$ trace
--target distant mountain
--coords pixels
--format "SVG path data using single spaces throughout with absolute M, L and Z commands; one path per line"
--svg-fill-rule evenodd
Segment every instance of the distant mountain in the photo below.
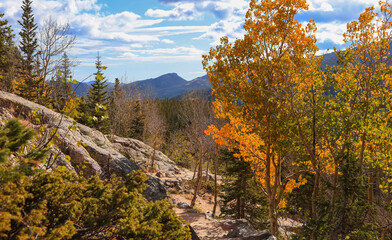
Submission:
M 136 81 L 131 83 L 125 84 L 123 86 L 126 91 L 131 91 L 136 88 L 141 94 L 143 96 L 149 96 L 159 98 L 163 98 L 167 97 L 169 98 L 178 95 L 184 91 L 184 86 L 189 82 L 179 76 L 175 73 L 170 73 L 158 77 L 140 81 Z
M 196 89 L 211 88 L 211 85 L 209 81 L 208 75 L 204 75 L 204 76 L 196 78 L 186 83 L 188 89 Z
M 71 85 L 77 96 L 86 96 L 88 92 L 89 87 L 90 89 L 90 84 L 81 82 L 76 84 L 71 83 Z
M 200 88 L 202 89 L 198 89 L 184 92 L 174 97 L 177 99 L 182 100 L 180 99 L 191 98 L 200 98 L 205 100 L 209 100 L 213 99 L 211 93 L 212 95 L 212 89 L 210 88 Z
M 92 83 L 93 85 L 94 81 L 91 81 L 87 82 L 79 82 L 76 84 L 72 84 L 71 82 L 71 85 L 77 96 L 86 96 L 91 85 Z M 108 88 L 107 86 L 107 91 L 111 92 L 114 86 L 114 83 L 110 82 L 107 82 Z
M 131 83 L 123 84 L 124 89 L 128 92 L 132 92 L 132 90 L 136 89 L 140 92 L 142 96 L 146 97 L 163 98 L 183 97 L 187 95 L 194 90 L 198 90 L 196 94 L 207 95 L 211 93 L 211 85 L 208 78 L 208 75 L 201 76 L 190 81 L 184 79 L 175 73 L 170 73 L 162 75 L 156 78 L 152 78 L 144 80 L 136 81 Z M 335 53 L 329 53 L 322 55 L 323 59 L 321 65 L 324 70 L 326 66 L 334 66 L 337 62 L 337 57 Z M 76 94 L 79 96 L 85 96 L 87 93 L 89 88 L 93 81 L 84 83 L 80 83 L 76 90 Z M 111 91 L 114 85 L 115 84 L 110 82 L 108 85 L 108 91 Z M 74 89 L 75 89 L 77 85 L 73 85 Z
M 211 87 L 207 75 L 187 81 L 179 76 L 175 73 L 170 73 L 158 77 L 140 81 L 133 82 L 128 84 L 125 84 L 124 87 L 127 91 L 131 91 L 132 89 L 136 89 L 140 92 L 142 96 L 149 96 L 159 98 L 172 98 L 190 91 L 201 89 L 210 89 Z
M 337 55 L 333 52 L 331 53 L 329 53 L 322 55 L 323 59 L 321 63 L 322 70 L 323 69 L 325 69 L 327 65 L 328 66 L 333 66 L 337 64 L 337 59 L 338 61 Z
M 194 90 L 203 89 L 210 89 L 211 85 L 209 82 L 207 75 L 188 81 L 184 79 L 175 73 L 169 73 L 163 75 L 156 78 L 151 78 L 146 80 L 136 81 L 131 83 L 123 84 L 123 88 L 128 92 L 131 92 L 136 89 L 140 92 L 142 96 L 146 97 L 165 98 L 171 98 Z M 93 81 L 83 83 L 71 84 L 78 96 L 86 96 L 91 85 Z M 115 83 L 108 83 L 108 91 L 111 91 Z

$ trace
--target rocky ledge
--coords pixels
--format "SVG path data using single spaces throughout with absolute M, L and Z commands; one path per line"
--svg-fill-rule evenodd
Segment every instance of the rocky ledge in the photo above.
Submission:
M 108 137 L 96 130 L 75 122 L 73 119 L 12 94 L 6 92 L 0 91 L 0 117 L 1 123 L 12 118 L 18 118 L 25 125 L 32 128 L 39 129 L 41 125 L 45 127 L 46 131 L 42 134 L 43 143 L 51 139 L 58 143 L 51 149 L 46 163 L 43 167 L 49 171 L 60 166 L 64 166 L 69 169 L 87 177 L 98 174 L 102 177 L 108 176 L 114 173 L 118 175 L 125 175 L 142 168 L 138 163 L 147 162 L 152 151 L 152 148 L 142 142 L 132 139 L 125 139 L 114 136 Z M 159 200 L 167 197 L 166 191 L 163 183 L 159 178 L 149 175 L 148 186 L 144 194 L 149 200 Z M 158 156 L 162 162 L 172 161 L 159 152 Z M 67 161 L 66 155 L 70 155 L 70 160 Z M 108 139 L 113 138 L 113 143 Z M 37 118 L 38 120 L 40 124 L 37 124 Z

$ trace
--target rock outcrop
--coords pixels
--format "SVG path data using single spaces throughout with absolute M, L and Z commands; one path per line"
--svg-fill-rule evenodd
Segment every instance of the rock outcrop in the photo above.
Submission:
M 60 166 L 64 166 L 71 170 L 88 177 L 97 174 L 103 177 L 114 173 L 121 176 L 142 168 L 137 164 L 148 160 L 151 147 L 137 140 L 114 137 L 111 137 L 116 140 L 113 144 L 104 134 L 96 130 L 75 122 L 73 119 L 15 95 L 6 92 L 0 91 L 0 120 L 8 120 L 12 118 L 18 118 L 27 126 L 37 129 L 42 125 L 47 129 L 42 135 L 42 144 L 52 139 L 58 143 L 50 151 L 46 165 L 42 166 L 49 170 Z M 164 184 L 160 179 L 150 175 L 147 183 L 149 186 L 145 192 L 145 196 L 151 200 L 157 200 L 167 197 Z M 160 152 L 156 152 L 158 157 L 163 160 L 171 163 L 169 159 Z M 70 156 L 70 161 L 66 161 L 66 155 Z M 167 163 L 157 163 L 161 166 Z M 127 142 L 134 143 L 127 145 Z M 126 153 L 127 157 L 122 154 Z M 40 124 L 36 124 L 38 120 Z

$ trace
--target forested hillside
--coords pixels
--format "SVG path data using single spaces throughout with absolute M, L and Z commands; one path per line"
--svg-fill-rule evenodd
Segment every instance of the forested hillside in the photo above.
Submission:
M 297 20 L 298 15 L 308 10 L 307 1 L 267 0 L 250 0 L 243 27 L 244 35 L 235 40 L 225 37 L 204 56 L 202 62 L 206 75 L 188 82 L 174 73 L 138 82 L 123 83 L 120 76 L 109 79 L 103 56 L 98 51 L 91 75 L 83 79 L 74 79 L 72 71 L 77 63 L 67 55 L 77 40 L 70 26 L 49 18 L 38 27 L 32 8 L 32 0 L 23 0 L 17 38 L 4 14 L 0 13 L 0 174 L 0 239 L 191 239 L 192 224 L 181 219 L 178 209 L 186 209 L 186 214 L 202 214 L 211 226 L 221 226 L 227 235 L 212 238 L 253 239 L 392 239 L 392 121 L 392 70 L 391 66 L 392 8 L 388 1 L 380 1 L 378 6 L 367 8 L 356 20 L 349 23 L 343 37 L 346 48 L 318 57 L 317 25 L 312 19 L 304 23 Z M 202 237 L 210 240 L 213 233 L 207 231 Z M 197 239 L 199 228 L 192 232 L 192 238 Z

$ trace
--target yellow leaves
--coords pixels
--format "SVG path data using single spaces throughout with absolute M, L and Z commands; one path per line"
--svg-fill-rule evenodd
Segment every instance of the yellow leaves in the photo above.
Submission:
M 63 110 L 66 115 L 70 117 L 75 119 L 79 117 L 80 114 L 77 109 L 80 103 L 80 100 L 77 98 L 70 98 L 66 104 L 64 109 Z
M 314 33 L 317 28 L 313 19 L 305 27 L 294 18 L 297 13 L 308 8 L 305 0 L 292 1 L 282 0 L 251 0 L 244 27 L 246 33 L 243 39 L 236 40 L 234 44 L 229 44 L 227 38 L 221 38 L 221 44 L 210 50 L 208 55 L 203 56 L 203 67 L 207 72 L 212 85 L 214 99 L 214 111 L 219 119 L 224 119 L 228 122 L 219 129 L 215 126 L 211 126 L 206 130 L 206 134 L 212 135 L 216 142 L 229 148 L 239 150 L 238 157 L 250 163 L 255 178 L 265 190 L 268 198 L 275 201 L 281 207 L 285 207 L 284 195 L 305 182 L 299 175 L 299 166 L 291 164 L 293 160 L 287 157 L 293 147 L 290 143 L 291 137 L 296 137 L 291 131 L 295 124 L 294 113 L 297 109 L 295 104 L 309 104 L 309 95 L 317 84 L 321 85 L 322 73 L 318 71 L 319 61 L 314 55 L 317 49 Z M 306 162 L 311 169 L 312 162 Z M 328 151 L 325 157 L 329 162 Z M 287 176 L 296 176 L 291 178 Z
M 11 220 L 13 220 L 14 216 L 12 216 L 12 214 L 8 212 L 0 211 L 0 217 L 1 215 L 0 222 L 0 237 L 6 237 L 8 236 L 2 233 L 11 230 Z
M 101 74 L 97 74 L 96 78 L 101 81 L 103 80 L 103 75 Z

